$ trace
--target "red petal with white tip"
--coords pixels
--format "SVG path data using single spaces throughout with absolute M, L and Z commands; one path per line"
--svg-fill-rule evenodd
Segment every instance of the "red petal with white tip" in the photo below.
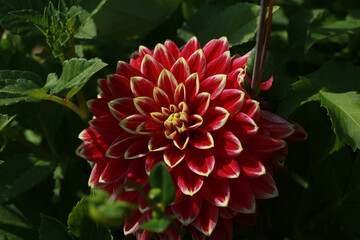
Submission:
M 192 196 L 200 190 L 203 184 L 203 176 L 201 176 L 197 174 L 192 172 L 184 162 L 182 162 L 175 167 L 174 167 L 172 172 L 174 181 L 175 181 L 182 192 L 183 194 L 187 195 Z
M 215 157 L 224 158 L 231 158 L 236 156 L 239 155 L 243 148 L 239 140 L 232 132 L 221 129 L 214 131 L 212 133 L 214 140 L 214 147 L 213 152 L 215 156 Z
M 125 235 L 131 234 L 137 231 L 140 225 L 145 222 L 150 220 L 150 215 L 151 211 L 147 212 L 149 213 L 141 214 L 139 211 L 135 210 L 131 212 L 131 217 L 126 219 L 124 223 L 124 227 L 123 230 Z
M 187 147 L 186 152 L 185 159 L 188 167 L 195 173 L 202 176 L 208 176 L 212 171 L 214 167 L 215 163 L 215 159 L 211 151 L 209 150 L 201 150 L 191 147 Z
M 212 136 L 207 130 L 200 128 L 198 128 L 193 134 L 192 132 L 192 136 L 190 139 L 190 144 L 196 148 L 201 149 L 208 149 L 214 147 L 214 140 Z
M 163 90 L 167 95 L 167 96 L 171 97 L 170 101 L 173 101 L 173 96 L 176 88 L 178 84 L 177 85 L 177 81 L 171 72 L 165 69 L 161 72 L 161 73 L 158 79 L 157 86 Z
M 251 118 L 256 122 L 259 120 L 260 116 L 260 109 L 259 102 L 258 102 L 255 100 L 251 99 L 247 99 L 245 104 L 243 106 L 242 112 L 243 112 Z
M 205 79 L 200 82 L 200 92 L 207 92 L 211 94 L 211 100 L 212 100 L 219 96 L 224 89 L 226 82 L 226 75 L 224 74 L 217 74 L 219 75 L 214 75 L 209 77 Z
M 224 74 L 228 73 L 231 67 L 230 53 L 231 52 L 227 51 L 220 56 L 214 60 L 208 63 L 206 67 L 206 72 L 208 76 L 218 74 Z
M 244 55 L 240 57 L 236 57 L 232 62 L 232 70 L 239 69 L 237 68 L 242 68 L 244 69 L 246 65 L 248 58 L 251 52 L 249 52 Z
M 159 112 L 160 108 L 152 98 L 146 97 L 137 97 L 133 99 L 134 103 L 135 106 L 139 113 L 143 114 L 145 116 L 150 117 L 150 113 L 155 112 Z
M 191 74 L 189 66 L 185 59 L 182 57 L 178 59 L 172 67 L 170 71 L 174 76 L 178 83 L 184 83 L 185 81 L 189 76 Z
M 141 66 L 141 71 L 146 79 L 147 79 L 153 82 L 153 83 L 157 83 L 159 75 L 164 68 L 164 67 L 151 56 L 150 55 L 146 55 L 143 60 Z
M 155 132 L 151 137 L 148 143 L 149 152 L 150 151 L 161 151 L 167 149 L 171 144 L 171 140 L 168 140 L 165 136 L 164 132 L 162 131 L 158 131 L 160 132 Z
M 189 58 L 187 61 L 190 68 L 190 71 L 193 73 L 197 73 L 200 79 L 202 79 L 205 74 L 206 70 L 206 59 L 204 54 L 202 50 L 200 49 L 199 49 L 193 53 Z
M 180 50 L 179 49 L 175 43 L 169 40 L 165 41 L 164 45 L 170 52 L 174 57 L 176 59 L 178 58 L 180 54 Z
M 210 106 L 209 111 L 206 112 L 203 119 L 204 119 L 204 123 L 203 123 L 207 130 L 212 131 L 219 129 L 224 126 L 228 119 L 230 115 L 227 110 L 221 107 L 215 106 L 217 107 L 211 107 Z M 239 126 L 237 125 L 236 125 L 237 127 Z
M 259 177 L 252 179 L 248 181 L 256 198 L 261 199 L 267 199 L 276 197 L 279 195 L 278 190 L 274 181 L 270 174 L 266 174 Z
M 196 37 L 192 37 L 186 44 L 182 49 L 181 52 L 181 57 L 185 57 L 183 58 L 188 59 L 194 52 L 200 48 L 200 45 Z
M 185 81 L 185 85 L 187 97 L 187 99 L 191 100 L 198 94 L 200 86 L 199 78 L 197 73 L 192 73 Z
M 240 174 L 240 167 L 237 160 L 236 160 L 232 158 L 226 158 L 224 159 L 217 159 L 216 162 L 212 175 L 213 175 L 219 178 L 230 178 L 228 179 L 234 178 L 238 178 Z
M 225 52 L 229 50 L 229 47 L 228 42 L 226 37 L 223 37 L 217 40 L 213 40 L 209 42 L 203 47 L 203 51 L 205 55 L 207 62 L 211 62 L 212 61 L 223 54 Z
M 110 158 L 119 158 L 123 157 L 126 150 L 132 143 L 132 142 L 137 140 L 137 137 L 134 136 L 128 137 L 128 135 L 124 134 L 114 140 L 114 141 L 108 149 L 106 153 L 106 156 Z
M 177 204 L 171 206 L 172 212 L 178 216 L 177 220 L 179 220 L 182 224 L 186 226 L 193 222 L 198 215 L 200 211 L 202 204 L 203 201 L 199 194 L 197 194 L 193 196 L 189 196 L 185 195 Z
M 109 100 L 107 99 L 102 98 L 98 98 L 98 99 L 89 100 L 87 103 L 87 105 L 91 113 L 96 117 L 100 117 L 105 115 L 109 115 L 110 113 L 110 112 L 107 106 Z
M 251 187 L 249 186 L 248 182 L 240 177 L 240 178 L 235 179 L 230 181 L 230 191 L 231 197 L 228 204 L 230 208 L 238 212 L 243 213 L 254 213 L 256 210 L 256 204 L 254 194 Z
M 271 76 L 270 79 L 260 84 L 260 90 L 265 91 L 269 90 L 271 87 L 273 83 L 273 76 Z
M 163 161 L 163 152 L 159 151 L 155 152 L 151 152 L 146 156 L 145 163 L 145 170 L 147 174 L 148 175 L 149 175 L 152 168 L 158 163 L 162 161 Z
M 210 236 L 216 226 L 218 218 L 218 207 L 206 201 L 203 201 L 203 203 L 200 212 L 198 216 L 192 223 L 193 226 L 207 236 Z
M 123 98 L 118 98 L 113 100 L 108 103 L 108 107 L 112 115 L 119 121 L 120 121 L 129 116 L 135 114 L 139 112 L 136 109 L 132 98 L 125 97 Z
M 182 132 L 184 133 L 179 133 L 174 136 L 173 141 L 174 145 L 181 150 L 185 149 L 186 148 L 188 144 L 190 139 L 189 132 Z
M 244 102 L 244 92 L 241 91 L 236 89 L 226 89 L 224 90 L 223 90 L 218 99 L 219 100 L 216 101 L 220 103 L 216 105 L 219 105 L 226 109 L 230 114 L 230 116 L 231 116 L 239 112 Z
M 170 146 L 169 148 L 165 149 L 163 157 L 164 161 L 168 166 L 172 168 L 174 167 L 182 161 L 185 157 L 185 151 L 181 150 L 178 148 L 174 146 Z
M 153 97 L 155 101 L 158 105 L 159 106 L 164 107 L 168 107 L 170 104 L 170 100 L 168 96 L 161 88 L 155 87 L 153 90 Z
M 123 132 L 122 128 L 120 127 L 118 122 L 115 118 L 110 115 L 105 115 L 98 118 L 96 118 L 92 119 L 89 123 L 92 128 L 98 133 L 103 136 L 110 139 L 112 138 L 113 139 Z
M 163 45 L 161 44 L 157 44 L 155 47 L 153 56 L 154 56 L 155 59 L 167 69 L 169 70 L 175 62 L 175 59 L 168 49 Z
M 258 134 L 251 138 L 245 143 L 248 149 L 254 152 L 261 153 L 271 153 L 281 149 L 285 147 L 286 146 L 286 142 L 282 140 L 270 137 L 262 136 Z
M 210 177 L 208 177 L 204 183 L 202 188 L 201 191 L 202 196 L 211 203 L 219 207 L 227 207 L 229 199 L 230 199 L 230 190 L 229 183 L 227 179 L 217 179 Z
M 138 126 L 142 123 L 148 119 L 144 116 L 140 114 L 135 114 L 130 116 L 129 116 L 124 119 L 120 122 L 120 126 L 126 131 L 129 133 L 136 134 L 138 134 L 136 130 L 137 130 Z
M 205 92 L 198 94 L 191 102 L 190 106 L 189 104 L 190 109 L 190 113 L 195 114 L 197 114 L 201 116 L 204 115 L 208 108 L 210 103 L 210 94 L 206 92 Z
M 115 182 L 122 181 L 125 179 L 128 167 L 128 165 L 127 167 L 128 161 L 123 159 L 115 158 L 117 159 L 110 159 L 107 164 L 100 177 L 100 181 L 106 183 L 110 183 Z
M 125 62 L 121 61 L 119 61 L 117 65 L 117 68 L 116 73 L 125 77 L 129 79 L 134 76 L 142 76 L 142 73 L 135 68 L 133 67 L 129 64 Z
M 248 153 L 247 151 L 243 151 L 238 158 L 240 163 L 242 173 L 243 173 L 248 177 L 252 178 L 261 176 L 262 175 L 266 174 L 266 170 L 264 166 L 258 158 L 253 154 Z
M 109 83 L 109 88 L 114 98 L 123 97 L 133 97 L 133 95 L 130 88 L 130 79 L 121 75 L 119 75 L 115 74 L 109 78 L 108 85 Z
M 129 165 L 124 183 L 125 184 L 128 182 L 140 184 L 142 186 L 146 185 L 148 182 L 148 177 L 145 171 L 145 169 L 144 162 L 145 158 L 138 158 L 136 159 L 131 159 L 133 160 L 129 161 Z M 130 189 L 133 190 L 135 190 L 135 188 Z
M 263 128 L 264 128 L 270 132 L 271 136 L 276 138 L 283 139 L 293 134 L 295 130 L 292 124 L 289 123 L 289 122 L 282 118 L 276 115 L 265 110 L 262 110 L 260 115 L 260 119 L 258 124 Z
M 109 88 L 108 81 L 105 79 L 99 79 L 97 82 L 101 90 L 101 94 L 100 92 L 101 97 L 105 98 L 109 98 L 112 97 L 112 94 Z
M 176 105 L 186 100 L 186 89 L 184 84 L 182 83 L 181 83 L 176 87 L 174 95 L 174 102 Z
M 131 90 L 135 97 L 145 96 L 148 97 L 152 97 L 153 93 L 153 89 L 155 86 L 156 85 L 152 82 L 143 77 L 132 77 L 130 81 L 130 84 Z
M 246 141 L 252 137 L 256 134 L 258 130 L 258 126 L 256 124 L 250 117 L 245 114 L 241 112 L 238 112 L 234 117 L 229 120 L 227 127 L 230 130 L 242 141 Z
M 99 181 L 100 176 L 102 173 L 107 164 L 106 162 L 95 163 L 94 165 L 89 178 L 88 183 L 89 186 L 94 187 L 100 186 Z
M 142 138 L 135 141 L 127 148 L 124 154 L 124 158 L 127 159 L 133 159 L 142 157 L 147 155 L 149 152 L 147 142 L 148 144 L 149 138 L 147 137 L 142 137 Z

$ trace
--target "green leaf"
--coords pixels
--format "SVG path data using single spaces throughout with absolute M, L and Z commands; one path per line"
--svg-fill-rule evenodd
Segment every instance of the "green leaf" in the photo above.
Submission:
M 11 204 L 12 205 L 0 205 L 0 214 L 1 218 L 0 219 L 0 226 L 3 225 L 9 225 L 14 226 L 18 228 L 30 229 L 32 227 L 30 222 L 29 221 L 23 214 L 15 205 Z
M 114 228 L 118 228 L 123 225 L 126 218 L 131 218 L 131 209 L 137 209 L 137 206 L 128 202 L 122 201 L 114 201 L 116 202 L 111 201 L 109 193 L 103 190 L 97 188 L 93 188 L 93 194 L 89 198 L 89 212 L 91 217 L 98 222 L 106 226 Z
M 61 222 L 54 218 L 41 214 L 41 225 L 39 231 L 40 236 L 39 239 L 42 240 L 71 240 L 71 239 L 65 227 Z
M 87 199 L 83 198 L 82 200 L 78 202 L 71 212 L 68 217 L 68 227 L 70 234 L 78 239 L 83 240 L 111 240 L 112 238 L 108 229 L 105 227 L 97 223 L 89 217 L 89 211 Z
M 360 95 L 355 92 L 339 93 L 332 93 L 324 91 L 320 91 L 319 96 L 321 103 L 321 105 L 327 109 L 332 122 L 332 126 L 336 134 L 342 139 L 350 145 L 353 149 L 360 148 Z
M 305 51 L 307 51 L 316 43 L 332 37 L 344 34 L 353 34 L 360 33 L 360 19 L 358 18 L 353 18 L 350 16 L 343 20 L 337 21 L 321 25 L 322 26 L 314 26 L 309 29 L 308 32 L 305 48 Z
M 51 161 L 42 160 L 37 157 L 33 155 L 28 155 L 23 154 L 19 155 L 15 155 L 11 158 L 6 160 L 5 163 L 0 166 L 0 176 L 3 176 L 0 179 L 0 195 L 1 197 L 0 202 L 8 201 L 19 196 L 21 194 L 29 190 L 43 181 L 48 178 L 51 174 L 55 167 L 55 163 Z
M 360 67 L 355 66 L 342 62 L 335 62 L 333 63 L 325 64 L 315 72 L 310 74 L 306 77 L 301 77 L 296 83 L 292 84 L 292 88 L 282 100 L 279 106 L 277 113 L 283 116 L 288 116 L 299 106 L 309 101 L 316 100 L 316 95 L 321 89 L 325 89 L 326 91 L 338 93 L 351 91 L 355 89 L 360 89 L 360 83 L 357 79 L 360 74 Z
M 15 117 L 16 116 L 11 116 L 9 117 L 8 115 L 4 114 L 0 114 L 0 132 L 4 127 L 5 129 L 6 125 L 10 123 Z
M 160 233 L 165 231 L 166 229 L 176 217 L 174 216 L 165 216 L 165 217 L 158 219 L 151 219 L 151 220 L 140 225 L 140 228 L 148 231 Z
M 45 93 L 43 90 L 40 90 L 39 84 L 41 84 L 41 78 L 36 74 L 31 72 L 23 71 L 16 71 L 2 70 L 0 73 L 0 106 L 12 104 L 21 101 L 38 101 L 31 98 L 30 96 L 35 97 L 43 97 Z
M 164 163 L 160 163 L 156 165 L 155 165 L 152 169 L 149 176 L 149 180 L 151 188 L 160 189 L 161 191 L 161 202 L 162 202 L 166 205 L 170 204 L 175 198 L 176 192 L 172 178 L 166 167 Z
M 238 3 L 226 8 L 221 5 L 209 5 L 202 8 L 186 21 L 182 28 L 179 31 L 179 35 L 183 40 L 188 41 L 192 36 L 196 36 L 202 45 L 212 39 L 219 38 L 223 36 L 227 36 L 230 46 L 239 45 L 252 39 L 255 35 L 258 23 L 259 7 L 258 5 L 247 3 Z M 277 7 L 273 9 L 276 11 Z
M 136 46 L 143 37 L 162 23 L 175 11 L 181 2 L 180 0 L 139 0 L 135 1 L 129 0 L 108 0 L 94 18 L 98 31 L 99 38 L 103 40 L 108 40 L 128 42 L 135 42 Z
M 88 60 L 80 58 L 73 58 L 68 60 L 63 63 L 63 70 L 61 75 L 59 79 L 55 81 L 55 75 L 51 73 L 48 77 L 47 82 L 44 87 L 45 88 L 50 89 L 52 93 L 58 93 L 62 91 L 66 91 L 66 98 L 69 99 L 79 91 L 86 82 L 97 72 L 106 66 L 107 64 L 102 62 L 100 59 L 96 58 Z

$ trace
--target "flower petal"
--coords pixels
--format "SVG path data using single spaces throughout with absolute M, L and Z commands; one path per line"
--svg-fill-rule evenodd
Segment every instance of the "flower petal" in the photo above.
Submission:
M 215 163 L 215 159 L 211 151 L 209 150 L 201 150 L 191 147 L 190 147 L 186 149 L 186 152 L 185 159 L 188 167 L 195 173 L 202 176 L 207 176 L 211 173 L 214 168 Z
M 118 61 L 117 66 L 116 73 L 119 75 L 121 75 L 129 79 L 134 76 L 142 76 L 142 73 L 135 68 L 129 64 L 123 61 Z
M 188 59 L 196 50 L 200 49 L 200 45 L 197 38 L 194 36 L 187 42 L 181 51 L 181 57 L 185 57 L 183 58 Z
M 197 218 L 192 222 L 192 224 L 197 230 L 201 231 L 204 235 L 209 236 L 211 235 L 216 226 L 218 218 L 218 207 L 204 200 L 200 211 Z
M 234 179 L 230 181 L 230 189 L 231 198 L 230 198 L 228 206 L 232 209 L 238 212 L 243 213 L 254 213 L 256 210 L 256 204 L 254 194 L 251 187 L 249 186 L 248 182 L 240 177 L 241 178 Z
M 132 77 L 130 80 L 130 84 L 131 90 L 135 97 L 145 96 L 148 97 L 152 97 L 153 89 L 155 86 L 156 85 L 152 82 L 143 77 Z
M 120 122 L 120 126 L 126 131 L 129 133 L 134 134 L 138 134 L 137 129 L 140 124 L 147 120 L 148 119 L 144 116 L 140 114 L 135 114 L 127 117 Z
M 164 68 L 162 65 L 151 56 L 147 54 L 143 59 L 142 62 L 141 67 L 141 71 L 144 75 L 145 78 L 153 82 L 153 83 L 157 83 L 158 78 L 161 72 Z
M 186 101 L 186 89 L 184 84 L 182 83 L 180 83 L 176 88 L 174 94 L 174 102 L 176 105 L 180 103 L 181 102 Z
M 256 156 L 256 155 L 248 153 L 247 151 L 243 151 L 238 158 L 240 163 L 241 171 L 243 173 L 248 177 L 252 178 L 254 177 L 258 177 L 262 175 L 266 174 L 266 170 L 264 166 L 261 162 Z
M 198 74 L 199 73 L 192 73 L 185 81 L 185 86 L 187 95 L 187 99 L 192 99 L 197 95 L 199 91 L 200 85 Z
M 163 161 L 163 152 L 161 151 L 157 151 L 155 152 L 151 152 L 146 156 L 145 163 L 145 170 L 147 174 L 148 175 L 149 175 L 152 168 L 158 163 L 162 161 Z
M 240 174 L 240 167 L 237 160 L 233 158 L 227 158 L 223 159 L 217 159 L 216 162 L 212 175 L 213 175 L 219 178 L 230 178 L 228 179 L 234 178 L 238 178 Z
M 295 131 L 294 126 L 284 119 L 276 115 L 265 110 L 262 110 L 260 115 L 259 126 L 269 131 L 272 137 L 282 139 L 286 138 L 292 135 Z
M 232 62 L 232 69 L 234 70 L 239 68 L 243 68 L 243 70 L 246 66 L 247 61 L 249 56 L 251 52 L 250 50 L 249 52 L 244 55 L 243 56 L 234 58 Z
M 229 47 L 227 38 L 226 37 L 222 37 L 222 38 L 216 40 L 212 40 L 206 44 L 203 48 L 203 51 L 206 58 L 207 62 L 210 62 L 217 58 L 217 57 L 222 55 L 224 52 L 229 51 Z
M 153 54 L 151 50 L 150 50 L 146 47 L 142 45 L 140 45 L 137 53 L 132 54 L 132 55 L 130 59 L 130 65 L 139 70 L 141 70 L 141 64 L 143 59 L 146 54 L 152 55 Z
M 151 137 L 148 143 L 148 147 L 149 151 L 153 152 L 154 151 L 161 151 L 167 149 L 171 144 L 171 140 L 168 140 L 165 136 L 164 132 L 162 131 L 158 131 L 160 132 L 155 132 Z
M 250 117 L 245 114 L 241 112 L 238 112 L 234 117 L 229 120 L 228 125 L 227 124 L 229 131 L 231 128 L 231 130 L 241 141 L 245 141 L 249 139 L 255 135 L 258 131 L 258 127 L 259 128 L 256 124 Z
M 184 133 L 179 133 L 174 136 L 173 141 L 174 145 L 179 149 L 181 150 L 185 149 L 189 142 L 190 136 L 189 137 L 189 132 L 182 132 Z
M 200 91 L 203 92 L 209 92 L 211 95 L 211 100 L 212 100 L 219 96 L 224 89 L 226 82 L 226 75 L 224 74 L 219 74 L 208 77 L 200 82 Z
M 233 230 L 233 221 L 234 220 L 230 219 L 219 218 L 215 229 L 213 233 L 211 234 L 210 239 L 211 240 L 218 240 L 229 239 L 233 239 L 233 234 L 232 236 Z
M 141 134 L 146 134 L 148 135 L 153 133 L 154 132 L 163 130 L 163 125 L 160 125 L 151 119 L 147 119 L 147 120 L 139 124 L 135 131 L 136 133 Z
M 211 107 L 210 106 L 209 111 L 206 112 L 204 116 L 204 126 L 206 126 L 206 129 L 210 131 L 213 131 L 219 129 L 225 125 L 230 115 L 228 111 L 221 107 L 217 106 L 215 107 Z M 238 127 L 238 125 L 235 126 Z
M 133 100 L 133 98 L 125 97 L 123 98 L 118 98 L 113 100 L 108 103 L 108 107 L 112 115 L 119 121 L 120 121 L 131 115 L 138 113 L 138 112 L 135 107 Z
M 109 115 L 110 112 L 108 107 L 107 105 L 109 100 L 104 98 L 96 98 L 98 99 L 94 99 L 87 101 L 87 105 L 91 113 L 96 117 L 100 117 L 105 115 Z
M 163 90 L 169 97 L 171 97 L 170 101 L 173 101 L 173 97 L 177 84 L 178 86 L 177 81 L 171 72 L 165 69 L 161 72 L 161 73 L 158 79 L 157 86 Z
M 130 79 L 126 77 L 121 75 L 116 74 L 112 76 L 108 79 L 109 88 L 114 98 L 125 97 L 133 97 L 133 95 L 130 88 Z
M 170 71 L 174 76 L 178 83 L 184 83 L 185 81 L 189 76 L 191 74 L 189 66 L 185 59 L 182 57 L 178 59 L 172 67 Z
M 210 177 L 208 177 L 204 183 L 202 188 L 201 191 L 202 196 L 208 201 L 216 206 L 221 207 L 227 207 L 230 197 L 230 190 L 229 183 L 227 179 L 217 179 Z
M 203 116 L 207 110 L 210 104 L 210 94 L 206 92 L 205 92 L 198 94 L 191 102 L 190 106 L 189 104 L 190 112 L 190 113 L 197 114 L 201 116 Z
M 169 40 L 166 40 L 164 44 L 164 45 L 170 52 L 174 57 L 176 60 L 180 55 L 180 51 L 176 44 L 173 42 Z
M 206 70 L 206 59 L 204 54 L 202 50 L 200 49 L 199 49 L 193 53 L 187 60 L 190 70 L 191 73 L 197 73 L 200 79 L 202 79 L 205 74 Z
M 213 152 L 215 156 L 215 157 L 226 158 L 231 158 L 236 156 L 239 155 L 243 148 L 238 138 L 231 132 L 226 130 L 221 129 L 213 132 L 212 133 L 214 140 L 214 145 Z
M 192 131 L 196 129 L 201 126 L 203 122 L 203 118 L 199 115 L 198 114 L 194 114 L 189 117 L 188 125 L 187 129 Z
M 182 161 L 185 157 L 185 151 L 181 150 L 178 148 L 174 146 L 170 146 L 169 148 L 165 149 L 163 157 L 164 161 L 168 166 L 172 168 L 174 167 Z
M 201 198 L 199 194 L 197 194 L 193 196 L 189 196 L 185 195 L 177 204 L 171 206 L 171 208 L 174 214 L 177 215 L 177 220 L 179 220 L 182 224 L 186 226 L 193 222 L 198 215 L 200 211 L 202 204 L 203 200 Z
M 95 118 L 90 121 L 89 124 L 96 132 L 103 136 L 107 138 L 114 139 L 120 134 L 121 134 L 123 130 L 122 129 L 119 125 L 117 120 L 113 117 L 110 115 L 105 115 L 98 118 Z
M 164 107 L 168 107 L 170 104 L 170 100 L 167 94 L 160 88 L 159 87 L 155 87 L 153 90 L 153 97 L 156 103 L 160 106 Z
M 255 100 L 251 99 L 247 99 L 244 105 L 243 106 L 242 112 L 243 112 L 251 118 L 256 122 L 259 120 L 260 116 L 260 109 L 259 102 Z
M 167 69 L 170 69 L 175 62 L 175 59 L 168 49 L 163 45 L 161 44 L 157 44 L 155 47 L 153 56 L 154 56 L 155 59 Z
M 275 138 L 264 136 L 257 134 L 244 143 L 246 144 L 246 148 L 254 152 L 259 153 L 272 153 L 285 147 L 286 146 L 286 142 L 282 140 Z
M 125 134 L 124 134 L 122 135 L 121 135 L 117 138 L 114 141 L 108 149 L 106 153 L 106 156 L 110 158 L 119 158 L 123 157 L 126 150 L 133 142 L 137 140 L 138 139 L 134 136 L 129 136 Z
M 140 113 L 144 115 L 145 116 L 149 117 L 151 112 L 158 112 L 160 109 L 157 105 L 155 101 L 151 98 L 147 97 L 137 97 L 133 99 L 134 105 L 138 111 Z
M 183 162 L 174 167 L 172 172 L 173 174 L 174 180 L 177 184 L 183 194 L 187 195 L 192 196 L 200 190 L 203 184 L 203 176 L 194 173 L 188 168 L 184 162 Z
M 149 140 L 149 139 L 145 137 L 144 139 L 144 137 L 140 139 L 137 139 L 137 141 L 134 141 L 126 150 L 124 154 L 124 158 L 127 159 L 133 159 L 142 157 L 147 155 L 149 151 L 148 148 L 147 144 Z
M 217 74 L 227 74 L 229 71 L 231 67 L 231 64 L 230 51 L 227 51 L 214 60 L 210 62 L 208 60 L 208 63 L 206 67 L 206 71 L 208 77 L 209 76 Z
M 212 136 L 207 130 L 200 128 L 198 128 L 192 135 L 192 136 L 190 139 L 190 144 L 196 148 L 201 149 L 208 149 L 214 147 L 214 140 Z
M 125 179 L 128 167 L 127 164 L 127 160 L 117 158 L 115 159 L 110 159 L 107 164 L 101 175 L 98 182 L 111 183 L 122 181 Z
M 232 116 L 240 111 L 241 108 L 244 102 L 244 97 L 245 93 L 239 90 L 235 89 L 227 89 L 223 90 L 219 97 L 217 101 L 218 103 L 217 105 L 222 107 L 226 109 L 230 114 L 230 116 Z
M 278 190 L 275 183 L 273 179 L 269 173 L 266 174 L 261 176 L 253 179 L 251 179 L 248 181 L 256 198 L 261 199 L 267 199 L 276 197 L 279 195 Z

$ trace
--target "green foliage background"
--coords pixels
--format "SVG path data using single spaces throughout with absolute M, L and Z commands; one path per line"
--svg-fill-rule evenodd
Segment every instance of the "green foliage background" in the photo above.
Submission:
M 227 36 L 230 44 L 232 54 L 244 54 L 253 49 L 259 11 L 258 2 L 229 0 L 6 0 L 0 0 L 0 160 L 0 240 L 14 240 L 123 239 L 121 230 L 110 230 L 89 218 L 85 196 L 89 194 L 87 183 L 91 168 L 89 164 L 75 155 L 75 150 L 81 143 L 77 136 L 91 118 L 84 102 L 96 97 L 98 91 L 96 80 L 114 72 L 118 60 L 127 61 L 140 44 L 151 48 L 169 38 L 181 46 L 195 34 L 202 45 L 212 39 Z M 279 0 L 274 3 L 279 6 L 274 13 L 269 50 L 270 55 L 266 70 L 274 75 L 274 86 L 260 97 L 267 100 L 272 111 L 301 124 L 309 134 L 308 141 L 290 145 L 289 156 L 284 164 L 289 171 L 274 174 L 280 193 L 278 198 L 259 202 L 259 216 L 255 227 L 234 226 L 234 239 L 360 239 L 360 80 L 360 2 L 356 0 Z M 159 188 L 161 179 L 155 179 L 153 189 Z M 165 202 L 172 198 L 165 195 L 160 196 Z

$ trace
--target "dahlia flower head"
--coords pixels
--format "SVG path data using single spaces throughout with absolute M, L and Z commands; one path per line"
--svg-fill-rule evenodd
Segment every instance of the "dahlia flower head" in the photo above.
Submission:
M 210 41 L 202 49 L 196 37 L 192 37 L 180 50 L 172 40 L 156 46 L 153 51 L 141 45 L 139 51 L 132 56 L 129 63 L 118 61 L 116 74 L 99 81 L 101 92 L 97 99 L 89 101 L 89 107 L 94 117 L 90 122 L 90 126 L 78 135 L 83 142 L 77 151 L 80 156 L 94 163 L 89 182 L 90 186 L 99 187 L 113 193 L 126 182 L 134 182 L 149 190 L 148 175 L 153 166 L 159 162 L 165 163 L 174 181 L 177 191 L 175 200 L 167 209 L 167 213 L 177 216 L 175 224 L 189 232 L 194 239 L 205 239 L 207 235 L 212 239 L 232 239 L 232 229 L 234 220 L 247 225 L 254 223 L 256 216 L 256 199 L 265 199 L 277 197 L 278 191 L 272 176 L 273 169 L 281 167 L 278 163 L 287 157 L 288 142 L 304 140 L 307 134 L 298 124 L 280 117 L 264 109 L 258 100 L 252 98 L 244 89 L 244 81 L 251 81 L 246 72 L 246 64 L 249 54 L 231 57 L 226 37 Z M 151 210 L 135 189 L 129 189 L 118 197 L 119 199 L 137 204 L 140 208 L 133 212 L 132 219 L 126 220 L 124 226 L 124 234 L 136 234 L 138 239 L 149 239 L 155 235 L 139 228 L 140 224 L 152 218 Z M 161 239 L 181 239 L 182 236 L 169 227 L 165 232 L 155 236 Z M 272 85 L 272 78 L 261 84 L 261 90 L 267 90 Z

